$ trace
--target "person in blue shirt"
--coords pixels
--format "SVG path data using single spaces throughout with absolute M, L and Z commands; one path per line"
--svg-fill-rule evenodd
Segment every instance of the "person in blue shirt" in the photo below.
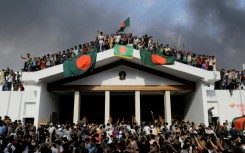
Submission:
M 4 134 L 6 129 L 5 128 L 5 127 L 1 121 L 0 124 L 0 136 Z

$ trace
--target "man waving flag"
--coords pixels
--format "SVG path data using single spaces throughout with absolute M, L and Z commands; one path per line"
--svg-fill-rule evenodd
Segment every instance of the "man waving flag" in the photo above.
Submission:
M 126 27 L 130 27 L 130 18 L 128 17 L 121 25 L 120 29 L 118 31 L 124 32 L 124 30 Z

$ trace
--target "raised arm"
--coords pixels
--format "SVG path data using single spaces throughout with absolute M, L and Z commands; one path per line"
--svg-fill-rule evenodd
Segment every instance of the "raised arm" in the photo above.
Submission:
M 221 144 L 219 138 L 216 137 L 216 142 L 219 148 L 222 152 L 225 150 Z
M 27 59 L 26 58 L 22 56 L 22 55 L 21 53 L 21 58 L 23 59 Z
M 167 145 L 174 151 L 172 152 L 178 152 L 172 145 L 171 143 Z
M 203 148 L 200 143 L 196 136 L 195 135 L 194 139 L 196 142 L 198 146 L 198 148 L 203 149 Z
M 213 143 L 211 138 L 210 137 L 209 141 L 212 147 L 216 150 L 219 148 Z

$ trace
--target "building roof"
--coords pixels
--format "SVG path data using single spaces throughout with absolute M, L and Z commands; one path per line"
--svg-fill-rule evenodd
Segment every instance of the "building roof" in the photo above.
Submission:
M 188 81 L 193 82 L 203 81 L 207 83 L 212 84 L 217 81 L 220 80 L 220 73 L 217 71 L 210 71 L 204 70 L 200 68 L 195 67 L 178 62 L 174 62 L 176 63 L 173 65 L 163 65 L 149 66 L 145 66 L 149 69 L 151 69 L 157 72 L 168 74 L 171 76 L 174 76 Z M 64 77 L 63 64 L 61 64 L 56 66 L 42 70 L 34 72 L 22 72 L 22 81 L 25 82 L 31 82 L 38 83 L 42 81 L 49 83 L 65 79 Z M 98 53 L 95 67 L 95 71 L 100 68 L 122 60 L 132 64 L 142 66 L 140 55 L 140 51 L 138 50 L 133 50 L 133 59 L 126 59 L 114 56 L 114 51 L 115 50 L 111 49 L 103 52 Z

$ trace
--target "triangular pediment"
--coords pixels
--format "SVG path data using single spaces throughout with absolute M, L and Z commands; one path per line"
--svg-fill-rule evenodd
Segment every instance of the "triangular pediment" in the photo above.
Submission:
M 63 84 L 64 85 L 184 85 L 184 84 L 170 79 L 161 77 L 150 73 L 148 72 L 142 71 L 126 65 L 119 65 L 117 66 L 112 68 L 93 75 L 92 75 Z M 124 71 L 126 75 L 125 79 L 124 80 L 120 80 L 119 72 L 120 73 L 121 72 Z
M 145 87 L 172 87 L 173 90 L 176 87 L 180 87 L 184 86 L 187 87 L 195 88 L 195 82 L 193 82 L 162 72 L 140 65 L 131 62 L 126 60 L 120 60 L 109 64 L 95 69 L 95 70 L 79 76 L 67 78 L 48 84 L 49 90 L 61 90 L 56 88 L 62 88 L 66 90 L 71 88 L 80 89 L 85 89 L 85 87 L 95 87 L 102 86 L 106 87 L 110 86 L 117 87 L 123 86 L 140 87 L 144 86 Z M 123 70 L 126 74 L 126 80 L 119 80 L 119 74 Z

